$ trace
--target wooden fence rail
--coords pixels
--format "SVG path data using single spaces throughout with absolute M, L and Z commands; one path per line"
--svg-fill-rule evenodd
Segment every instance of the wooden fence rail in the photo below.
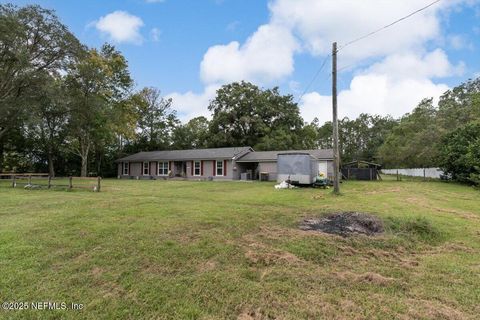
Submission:
M 0 181 L 5 180 L 11 180 L 11 186 L 15 188 L 19 185 L 23 185 L 27 188 L 37 188 L 46 187 L 49 189 L 56 187 L 64 187 L 70 189 L 91 189 L 95 192 L 101 192 L 101 177 L 75 177 L 71 176 L 67 177 L 53 177 L 48 174 L 36 173 L 2 173 L 0 176 Z M 74 181 L 91 181 L 91 184 L 74 183 Z M 37 183 L 45 180 L 46 184 Z M 63 184 L 60 182 L 65 181 Z

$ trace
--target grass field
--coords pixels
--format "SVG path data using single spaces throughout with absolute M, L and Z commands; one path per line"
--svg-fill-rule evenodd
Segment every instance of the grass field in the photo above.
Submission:
M 6 186 L 0 188 L 0 301 L 36 302 L 81 303 L 83 310 L 30 310 L 0 310 L 0 318 L 19 319 L 321 319 L 477 319 L 480 312 L 480 191 L 452 183 L 411 181 L 349 182 L 342 184 L 343 196 L 333 196 L 330 190 L 310 189 L 276 190 L 269 183 L 104 180 L 102 186 L 103 192 L 13 189 Z M 298 230 L 301 219 L 338 211 L 360 211 L 375 214 L 385 220 L 386 234 L 372 238 L 358 236 L 346 238 Z

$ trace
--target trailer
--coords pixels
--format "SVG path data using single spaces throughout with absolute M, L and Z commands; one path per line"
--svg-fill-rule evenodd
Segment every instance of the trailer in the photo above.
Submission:
M 279 153 L 277 156 L 277 182 L 287 181 L 289 183 L 293 185 L 314 185 L 318 174 L 318 161 L 308 153 L 298 153 Z

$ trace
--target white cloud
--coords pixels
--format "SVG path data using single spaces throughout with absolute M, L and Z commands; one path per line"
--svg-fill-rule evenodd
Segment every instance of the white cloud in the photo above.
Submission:
M 382 61 L 375 64 L 354 76 L 348 89 L 340 91 L 338 95 L 339 116 L 344 117 L 355 118 L 361 113 L 379 114 L 384 115 L 389 114 L 395 117 L 399 117 L 410 111 L 424 98 L 433 97 L 436 104 L 440 95 L 450 88 L 446 84 L 434 84 L 431 78 L 444 77 L 463 73 L 463 63 L 455 66 L 450 63 L 445 53 L 438 49 L 423 55 L 416 55 L 412 53 L 390 55 Z M 306 121 L 310 121 L 317 116 L 321 122 L 331 120 L 331 96 L 321 95 L 315 91 L 305 95 L 300 103 L 301 112 Z
M 130 14 L 124 11 L 115 11 L 102 17 L 97 21 L 95 23 L 95 27 L 101 32 L 109 37 L 113 41 L 119 43 L 127 43 L 142 44 L 143 38 L 140 33 L 140 29 L 144 24 L 141 18 Z
M 211 85 L 206 87 L 203 93 L 198 94 L 190 91 L 185 93 L 180 93 L 176 92 L 168 94 L 166 98 L 172 98 L 173 102 L 173 107 L 178 113 L 179 118 L 183 123 L 195 117 L 200 116 L 210 117 L 210 113 L 208 110 L 208 106 L 210 102 L 216 96 L 216 91 L 219 87 L 215 85 Z
M 225 83 L 235 81 L 245 80 L 263 83 L 267 83 L 284 78 L 292 73 L 294 69 L 294 63 L 293 54 L 298 46 L 297 42 L 291 34 L 289 30 L 279 25 L 270 24 L 260 26 L 254 34 L 241 46 L 239 42 L 234 41 L 226 45 L 219 45 L 210 47 L 204 56 L 201 66 L 201 77 L 205 84 L 220 83 Z
M 218 86 L 232 81 L 247 80 L 263 86 L 279 85 L 285 79 L 292 92 L 301 92 L 303 88 L 290 78 L 294 70 L 295 55 L 301 53 L 323 58 L 331 52 L 331 42 L 336 41 L 340 45 L 379 28 L 428 4 L 432 0 L 412 0 L 392 1 L 370 0 L 355 1 L 349 0 L 271 0 L 269 6 L 271 17 L 269 22 L 261 26 L 243 43 L 235 41 L 210 47 L 205 54 L 200 66 L 200 76 L 205 86 Z M 435 83 L 440 79 L 463 74 L 465 67 L 463 62 L 453 65 L 444 51 L 440 49 L 427 51 L 426 47 L 443 41 L 454 47 L 465 45 L 463 39 L 443 34 L 442 26 L 451 11 L 480 2 L 477 0 L 451 0 L 440 2 L 408 19 L 341 50 L 339 54 L 339 67 L 349 65 L 355 72 L 360 62 L 367 67 L 354 73 L 349 88 L 339 93 L 340 115 L 354 117 L 363 112 L 400 116 L 414 107 L 425 97 L 437 97 L 448 89 L 448 85 Z M 322 121 L 330 120 L 331 97 L 313 92 L 304 96 L 301 102 L 301 111 L 306 120 L 312 120 L 316 115 Z M 198 114 L 202 104 L 206 111 L 206 88 L 204 93 L 196 94 L 190 92 L 176 96 L 194 107 L 191 114 Z
M 374 64 L 366 70 L 367 73 L 384 74 L 394 79 L 401 78 L 421 79 L 428 78 L 441 78 L 462 75 L 465 68 L 463 61 L 456 66 L 452 65 L 448 59 L 448 57 L 444 51 L 440 49 L 435 50 L 423 55 L 410 52 L 389 55 L 382 61 Z
M 150 31 L 150 37 L 152 41 L 156 42 L 160 41 L 161 30 L 157 28 L 152 28 Z
M 336 41 L 341 45 L 379 28 L 428 4 L 432 0 L 413 0 L 391 1 L 365 0 L 360 1 L 342 0 L 333 1 L 327 0 L 277 0 L 270 3 L 270 8 L 273 22 L 288 26 L 303 40 L 304 48 L 314 55 L 325 55 L 331 53 L 331 43 Z M 340 55 L 345 62 L 350 63 L 354 60 L 383 56 L 401 51 L 421 48 L 427 41 L 440 37 L 440 26 L 441 20 L 439 13 L 466 1 L 462 0 L 452 0 L 441 2 L 411 17 L 406 21 L 397 24 L 349 47 L 345 48 Z

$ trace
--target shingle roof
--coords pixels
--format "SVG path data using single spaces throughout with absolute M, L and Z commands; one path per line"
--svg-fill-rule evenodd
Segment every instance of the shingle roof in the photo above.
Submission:
M 118 159 L 116 162 L 150 161 L 169 160 L 192 160 L 227 159 L 231 159 L 237 156 L 241 156 L 245 153 L 254 150 L 249 147 L 234 147 L 230 148 L 220 148 L 202 149 L 157 151 L 145 152 L 141 152 Z
M 277 161 L 277 155 L 281 153 L 308 153 L 312 156 L 317 159 L 333 159 L 333 149 L 317 149 L 315 150 L 298 150 L 276 151 L 268 151 L 254 152 L 248 153 L 236 161 L 239 162 L 252 162 L 273 161 Z

